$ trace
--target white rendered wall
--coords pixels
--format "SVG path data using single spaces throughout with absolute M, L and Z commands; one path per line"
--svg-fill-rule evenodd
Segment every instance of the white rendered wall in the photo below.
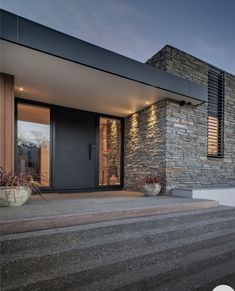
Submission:
M 198 198 L 203 199 L 214 200 L 218 201 L 220 205 L 233 206 L 235 207 L 235 187 L 231 188 L 217 188 L 197 189 L 193 189 L 193 198 Z

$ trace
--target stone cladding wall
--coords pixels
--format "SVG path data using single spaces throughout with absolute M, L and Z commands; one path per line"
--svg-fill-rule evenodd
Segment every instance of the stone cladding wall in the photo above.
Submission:
M 207 103 L 198 106 L 186 105 L 182 106 L 173 100 L 169 99 L 160 102 L 161 106 L 159 109 L 157 102 L 154 106 L 156 109 L 157 118 L 158 122 L 154 128 L 148 122 L 149 111 L 151 107 L 134 114 L 138 120 L 134 132 L 130 125 L 132 116 L 126 119 L 126 127 L 125 136 L 126 140 L 125 155 L 125 185 L 128 189 L 133 187 L 135 181 L 144 173 L 150 172 L 153 170 L 160 169 L 161 175 L 165 176 L 166 180 L 165 189 L 167 193 L 176 188 L 192 188 L 210 186 L 224 186 L 235 185 L 235 76 L 225 72 L 224 121 L 224 154 L 223 158 L 215 158 L 207 157 Z M 170 46 L 166 46 L 162 50 L 147 61 L 147 64 L 154 66 L 189 80 L 203 84 L 207 84 L 208 78 L 208 64 L 188 54 Z M 153 132 L 151 138 L 146 138 L 146 133 L 149 131 Z
M 166 152 L 165 148 L 166 144 L 165 138 L 166 106 L 166 101 L 160 101 L 126 118 L 125 123 L 125 134 L 124 141 L 125 139 L 124 158 L 124 184 L 126 189 L 137 190 L 138 188 L 138 183 L 147 175 L 153 175 L 157 174 L 165 178 L 165 156 Z

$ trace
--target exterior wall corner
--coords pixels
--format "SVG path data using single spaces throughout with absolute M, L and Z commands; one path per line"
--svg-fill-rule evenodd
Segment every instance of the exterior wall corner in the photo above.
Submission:
M 124 175 L 124 187 L 128 190 L 138 190 L 138 184 L 146 175 L 158 175 L 165 179 L 165 156 L 166 152 L 165 147 L 165 128 L 166 100 L 162 100 L 162 101 L 155 103 L 144 109 L 129 116 L 125 120 L 125 127 L 124 164 L 125 168 Z M 162 191 L 165 192 L 165 185 L 163 185 Z

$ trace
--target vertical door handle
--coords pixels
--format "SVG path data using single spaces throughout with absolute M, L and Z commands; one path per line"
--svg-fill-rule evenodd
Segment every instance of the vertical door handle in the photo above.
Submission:
M 89 147 L 89 160 L 93 159 L 92 158 L 92 151 L 95 147 L 95 144 L 91 144 L 90 142 Z

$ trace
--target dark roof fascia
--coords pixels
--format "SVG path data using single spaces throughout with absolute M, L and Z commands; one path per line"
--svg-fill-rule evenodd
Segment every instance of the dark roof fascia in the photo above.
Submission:
M 174 93 L 181 95 L 203 102 L 207 102 L 207 86 L 195 83 L 159 69 L 113 52 L 63 33 L 24 18 L 11 13 L 0 8 L 0 15 L 1 19 L 0 28 L 0 38 L 7 41 L 39 51 L 67 60 L 122 77 Z

